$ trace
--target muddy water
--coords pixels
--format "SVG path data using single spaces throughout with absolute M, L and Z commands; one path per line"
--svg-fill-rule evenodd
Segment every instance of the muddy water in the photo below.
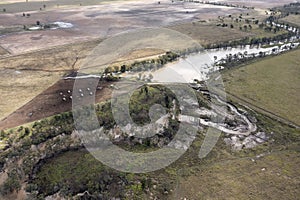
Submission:
M 283 47 L 280 47 L 280 43 L 272 47 L 266 48 L 260 47 L 250 48 L 250 45 L 248 45 L 244 48 L 238 47 L 234 48 L 220 49 L 216 49 L 208 50 L 204 52 L 189 55 L 185 58 L 181 58 L 179 61 L 172 63 L 167 64 L 165 67 L 152 73 L 154 78 L 153 77 L 153 82 L 183 82 L 187 83 L 191 82 L 195 79 L 202 80 L 207 80 L 209 73 L 220 69 L 220 67 L 214 66 L 214 63 L 226 58 L 227 56 L 236 54 L 240 53 L 247 57 L 251 57 L 254 53 L 257 57 L 261 51 L 267 55 L 273 54 L 272 53 L 275 48 L 275 54 L 277 54 L 287 50 L 283 49 Z M 293 44 L 295 45 L 294 48 L 299 46 L 299 42 Z M 287 43 L 286 46 L 289 46 L 293 43 Z

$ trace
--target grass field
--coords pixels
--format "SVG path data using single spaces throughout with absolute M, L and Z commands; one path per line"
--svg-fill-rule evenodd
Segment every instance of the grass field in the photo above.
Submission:
M 281 19 L 280 18 L 280 22 L 289 23 L 290 25 L 294 25 L 295 26 L 300 27 L 300 15 L 294 15 L 290 14 L 290 15 Z
M 270 57 L 258 62 L 242 67 L 227 71 L 223 75 L 223 79 L 225 83 L 226 90 L 230 93 L 235 95 L 244 100 L 274 113 L 299 125 L 300 123 L 300 118 L 299 114 L 300 110 L 299 106 L 300 96 L 300 56 L 299 58 L 300 49 L 299 49 L 274 57 Z
M 179 197 L 184 197 L 188 199 L 275 199 L 297 199 L 300 193 L 296 185 L 300 183 L 299 172 L 296 170 L 300 163 L 299 154 L 296 152 L 280 152 L 265 156 L 254 162 L 247 158 L 236 159 L 216 162 L 211 165 L 201 167 L 201 168 L 197 176 L 191 176 L 187 178 L 180 178 L 181 181 L 174 192 Z
M 2 119 L 6 116 L 25 104 L 57 81 L 65 74 L 71 71 L 77 55 L 80 57 L 74 68 L 78 67 L 82 59 L 93 49 L 97 42 L 93 41 L 91 42 L 79 43 L 75 45 L 68 45 L 46 50 L 0 59 L 0 88 L 1 92 L 0 103 L 0 119 Z

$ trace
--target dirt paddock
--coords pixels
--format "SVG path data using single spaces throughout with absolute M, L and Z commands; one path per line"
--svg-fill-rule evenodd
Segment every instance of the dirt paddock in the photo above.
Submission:
M 24 124 L 32 122 L 38 120 L 64 112 L 72 110 L 72 99 L 69 97 L 72 96 L 72 92 L 74 83 L 74 80 L 64 80 L 62 79 L 37 96 L 26 104 L 18 109 L 2 120 L 0 122 L 0 130 L 15 127 Z M 98 89 L 95 95 L 95 102 L 101 102 L 110 99 L 112 90 L 110 88 L 111 82 L 106 82 L 102 81 L 98 83 Z M 85 94 L 86 98 L 88 98 L 87 91 L 84 91 L 88 87 L 87 85 L 82 87 Z M 65 98 L 65 100 L 62 99 Z

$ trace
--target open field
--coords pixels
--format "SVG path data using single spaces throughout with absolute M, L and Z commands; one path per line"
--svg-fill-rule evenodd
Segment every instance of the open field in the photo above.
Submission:
M 220 43 L 226 41 L 241 39 L 241 38 L 252 35 L 251 33 L 244 33 L 240 31 L 236 30 L 233 30 L 229 28 L 225 28 L 217 27 L 215 24 L 211 23 L 206 23 L 197 22 L 193 23 L 189 23 L 172 26 L 170 28 L 177 31 L 187 35 L 199 42 L 200 44 L 205 45 L 213 43 Z
M 46 118 L 50 116 L 62 113 L 67 111 L 71 111 L 72 107 L 72 99 L 69 97 L 72 96 L 72 92 L 74 83 L 74 80 L 60 80 L 35 97 L 23 106 L 19 108 L 15 111 L 0 121 L 0 129 L 4 129 L 11 128 L 24 124 Z M 99 82 L 98 87 L 101 87 L 103 89 L 97 91 L 95 95 L 95 102 L 102 102 L 111 98 L 111 89 L 109 88 L 110 82 Z M 84 91 L 89 87 L 87 84 L 86 86 L 82 86 Z M 85 95 L 88 96 L 87 91 L 85 91 Z M 62 100 L 66 97 L 66 101 Z M 60 95 L 61 92 L 64 95 Z M 67 92 L 70 91 L 70 93 Z
M 296 15 L 290 14 L 290 15 L 279 20 L 281 22 L 286 23 L 290 23 L 288 24 L 293 25 L 299 27 L 300 27 L 300 15 Z
M 300 96 L 299 92 L 300 80 L 300 60 L 299 55 L 300 51 L 299 49 L 275 57 L 271 57 L 250 65 L 227 71 L 223 74 L 223 79 L 225 83 L 226 90 L 244 100 L 274 113 L 299 125 L 300 124 L 299 107 Z
M 296 199 L 299 197 L 300 193 L 296 186 L 300 184 L 300 178 L 299 170 L 296 170 L 300 163 L 300 160 L 298 152 L 284 152 L 274 153 L 263 157 L 254 162 L 249 158 L 244 158 L 215 162 L 207 166 L 202 166 L 196 175 L 185 178 L 180 177 L 180 182 L 174 192 L 175 196 L 169 199 L 179 199 L 179 197 L 184 197 L 188 199 L 275 199 Z
M 218 2 L 225 2 L 231 4 L 243 5 L 248 6 L 254 6 L 256 8 L 261 8 L 266 9 L 274 7 L 279 6 L 290 3 L 292 1 L 288 0 L 253 0 L 249 1 L 243 0 L 218 0 Z
M 69 73 L 73 69 L 72 65 L 75 64 L 74 68 L 78 68 L 82 59 L 93 49 L 97 42 L 93 41 L 88 43 L 81 43 L 69 46 L 62 46 L 58 48 L 15 56 L 0 59 L 0 88 L 2 94 L 0 98 L 0 112 L 1 114 L 0 119 L 2 119 L 6 116 L 25 104 L 41 93 L 46 89 L 55 83 L 65 74 Z M 79 56 L 79 60 L 75 63 L 76 56 Z
M 221 15 L 217 20 L 217 18 L 208 20 L 200 20 L 196 22 L 180 24 L 168 27 L 187 35 L 196 40 L 201 44 L 204 45 L 216 43 L 220 43 L 228 41 L 238 40 L 246 37 L 255 38 L 272 37 L 288 32 L 285 30 L 280 30 L 275 33 L 272 31 L 267 31 L 263 28 L 259 28 L 259 25 L 254 23 L 253 21 L 258 20 L 258 24 L 259 23 L 263 22 L 267 17 L 266 13 L 259 10 L 252 10 L 242 13 L 234 13 L 225 15 Z M 226 27 L 222 27 L 223 23 L 227 25 Z M 246 24 L 247 29 L 243 28 Z M 241 14 L 242 18 L 239 18 Z M 250 24 L 251 28 L 248 28 Z M 238 21 L 235 20 L 238 19 Z
M 113 1 L 103 0 L 105 1 L 93 0 L 29 0 L 26 4 L 25 0 L 2 0 L 0 3 L 0 9 L 4 7 L 7 8 L 7 12 L 16 12 L 29 11 L 38 10 L 38 9 L 43 7 L 44 4 L 46 4 L 48 9 L 49 8 L 57 8 L 58 6 L 61 7 L 79 6 L 80 4 L 84 6 L 87 5 L 95 5 L 110 2 L 110 3 Z M 258 8 L 269 8 L 286 4 L 292 2 L 289 0 L 254 0 L 250 1 L 228 0 L 219 0 L 219 2 L 225 2 L 231 4 L 251 6 L 254 6 Z M 128 2 L 133 0 L 124 0 L 122 2 L 126 1 Z
M 64 85 L 60 80 L 64 75 L 68 74 L 73 70 L 78 70 L 87 55 L 91 53 L 93 49 L 101 40 L 95 40 L 93 41 L 85 42 L 61 46 L 45 50 L 13 56 L 9 56 L 5 58 L 0 59 L 0 86 L 2 93 L 0 107 L 1 114 L 0 117 L 0 129 L 19 125 L 53 115 L 65 111 L 70 110 L 70 105 L 61 105 L 61 97 L 57 101 L 57 96 L 59 88 L 62 90 L 72 89 L 72 85 L 68 84 Z M 159 49 L 145 49 L 134 51 L 117 58 L 113 64 L 114 65 L 128 64 L 138 60 L 142 60 L 156 58 L 166 52 Z M 28 117 L 28 113 L 35 113 L 35 115 Z M 78 55 L 78 61 L 75 60 Z M 13 98 L 17 96 L 19 98 Z
M 285 30 L 280 30 L 275 33 L 272 31 L 267 31 L 263 29 L 266 27 L 260 28 L 259 29 L 259 24 L 263 22 L 270 15 L 266 15 L 264 11 L 260 10 L 253 10 L 255 11 L 248 12 L 240 17 L 238 14 L 234 14 L 229 17 L 225 17 L 220 20 L 219 19 L 219 23 L 225 23 L 229 25 L 231 24 L 233 25 L 233 29 L 238 30 L 239 30 L 245 34 L 246 34 L 247 37 L 247 33 L 258 38 L 267 37 L 273 37 L 281 34 L 289 32 Z M 253 23 L 256 20 L 258 20 L 258 24 Z M 245 24 L 248 28 L 245 30 L 244 28 Z M 241 21 L 236 22 L 236 19 L 240 19 Z M 251 24 L 251 28 L 249 28 L 249 24 L 250 26 Z M 242 27 L 242 30 L 240 30 L 240 27 Z M 248 23 L 245 21 L 249 21 Z
M 3 55 L 7 54 L 8 53 L 5 49 L 0 46 L 0 56 Z
M 155 1 L 146 1 L 118 1 L 108 4 L 104 2 L 98 5 L 94 5 L 70 7 L 46 8 L 41 11 L 38 9 L 34 11 L 26 12 L 31 17 L 23 17 L 24 10 L 16 11 L 12 13 L 1 13 L 0 23 L 3 27 L 22 26 L 31 27 L 35 25 L 37 20 L 44 24 L 52 23 L 58 21 L 72 23 L 74 27 L 65 29 L 28 31 L 21 30 L 17 33 L 4 35 L 0 38 L 0 45 L 9 51 L 14 54 L 23 53 L 26 51 L 38 50 L 44 48 L 91 39 L 102 38 L 120 33 L 126 31 L 140 28 L 155 27 L 163 27 L 173 24 L 189 22 L 195 20 L 205 20 L 215 18 L 219 15 L 224 15 L 228 13 L 236 13 L 245 12 L 245 10 L 240 8 L 232 8 L 221 6 L 207 5 L 190 3 L 163 1 L 159 4 Z M 19 9 L 24 7 L 17 6 Z

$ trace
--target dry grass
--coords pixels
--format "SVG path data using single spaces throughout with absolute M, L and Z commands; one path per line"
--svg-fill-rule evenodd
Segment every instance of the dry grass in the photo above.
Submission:
M 221 43 L 227 41 L 238 40 L 247 37 L 260 37 L 258 38 L 266 37 L 272 37 L 287 32 L 286 30 L 282 30 L 275 33 L 271 32 L 267 32 L 263 29 L 260 29 L 258 25 L 252 23 L 252 19 L 259 20 L 261 23 L 267 16 L 263 11 L 249 11 L 249 13 L 242 13 L 242 22 L 236 22 L 235 19 L 239 17 L 240 14 L 232 14 L 231 17 L 226 16 L 222 16 L 218 19 L 206 21 L 202 21 L 171 26 L 169 28 L 177 31 L 187 35 L 199 42 L 200 44 L 205 45 L 212 43 Z M 249 25 L 244 21 L 249 18 L 252 29 L 243 30 L 245 29 L 240 30 L 240 27 L 244 27 L 244 25 Z M 219 24 L 223 24 L 224 23 L 229 26 L 227 27 L 216 26 Z M 231 23 L 233 26 L 233 28 L 230 27 Z
M 226 90 L 242 99 L 276 114 L 297 124 L 300 124 L 299 107 L 300 95 L 299 91 L 300 81 L 300 59 L 299 57 L 300 49 L 274 57 L 268 58 L 261 61 L 242 67 L 231 70 L 223 74 L 223 79 L 225 82 Z
M 290 14 L 290 15 L 281 19 L 280 18 L 280 22 L 288 23 L 295 26 L 300 27 L 300 15 L 294 15 Z
M 299 167 L 300 161 L 299 156 L 297 152 L 281 152 L 279 153 L 274 153 L 261 158 L 254 162 L 247 158 L 237 159 L 218 162 L 208 166 L 203 166 L 197 174 L 197 175 L 186 178 L 180 178 L 178 186 L 174 192 L 176 196 L 169 199 L 179 199 L 183 198 L 192 199 L 279 199 L 298 199 L 300 192 L 297 188 L 300 182 L 299 170 L 295 170 Z
M 214 23 L 208 23 L 196 22 L 194 23 L 190 23 L 173 26 L 169 27 L 169 28 L 187 35 L 203 45 L 206 45 L 212 43 L 218 43 L 230 40 L 236 40 L 244 37 L 250 35 L 250 33 L 246 33 L 235 30 L 234 29 L 217 27 Z
M 0 46 L 0 56 L 3 55 L 8 54 L 8 53 L 5 49 Z
M 80 43 L 75 45 L 67 45 L 50 49 L 22 55 L 0 59 L 0 88 L 1 92 L 0 101 L 0 119 L 2 119 L 6 116 L 25 104 L 57 81 L 65 74 L 71 71 L 77 55 L 79 56 L 79 61 L 76 63 L 75 68 L 79 67 L 82 60 L 94 47 L 98 42 L 93 41 L 91 42 Z
M 165 51 L 160 49 L 156 49 L 148 48 L 150 49 L 145 49 L 133 51 L 128 54 L 123 56 L 117 60 L 115 64 L 118 63 L 122 63 L 133 62 L 131 61 L 136 60 L 145 59 L 151 57 L 156 57 L 154 56 L 160 55 L 165 53 Z

